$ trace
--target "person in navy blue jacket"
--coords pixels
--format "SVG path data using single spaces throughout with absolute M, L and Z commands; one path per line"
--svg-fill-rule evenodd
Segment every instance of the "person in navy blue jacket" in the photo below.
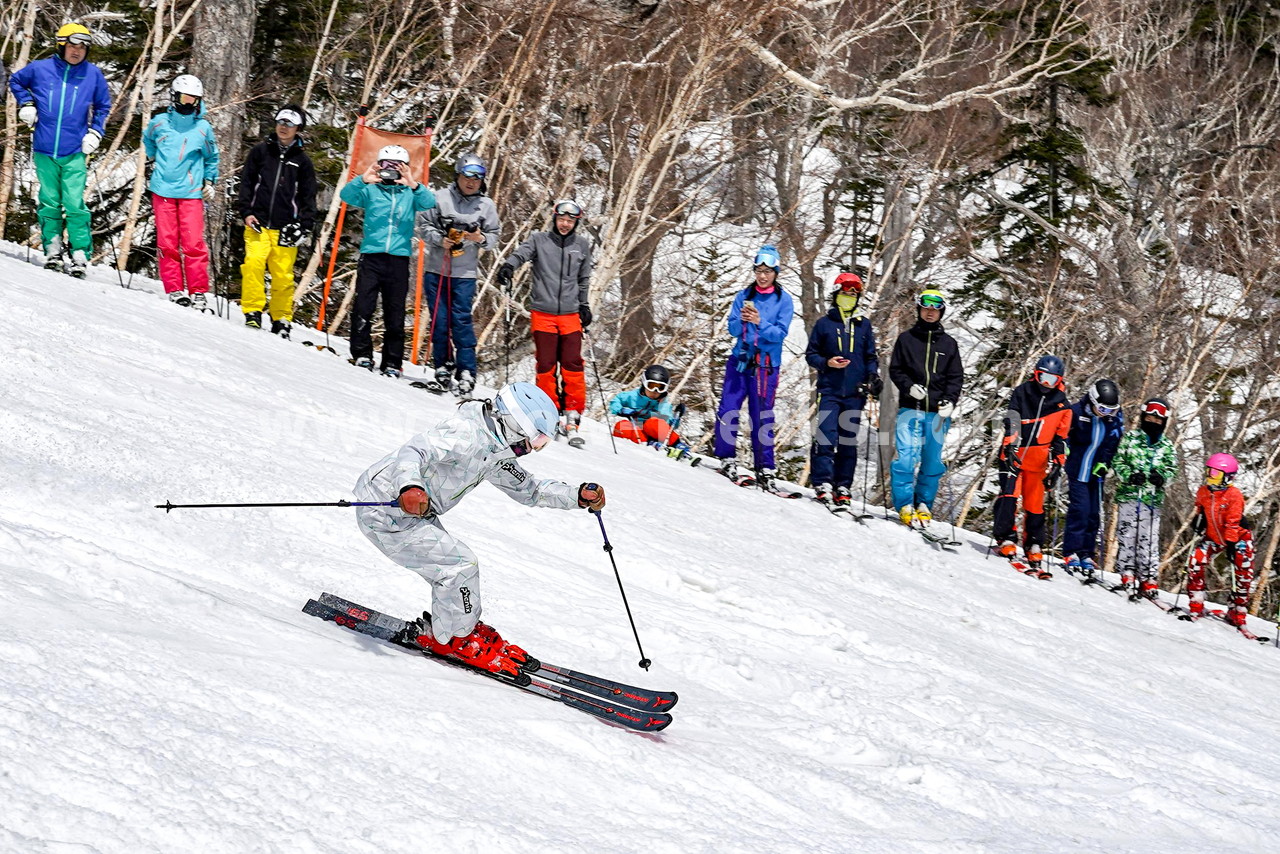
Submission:
M 753 262 L 755 283 L 737 294 L 728 317 L 728 332 L 737 340 L 726 364 L 722 395 L 718 412 L 713 454 L 723 461 L 719 471 L 742 486 L 753 481 L 739 470 L 735 459 L 740 410 L 745 400 L 752 423 L 751 437 L 756 475 L 754 482 L 766 489 L 774 487 L 775 469 L 773 408 L 784 341 L 793 315 L 793 301 L 777 282 L 781 261 L 777 248 L 766 244 L 756 255 Z
M 1064 469 L 1068 478 L 1069 502 L 1063 546 L 1068 571 L 1079 571 L 1092 576 L 1096 569 L 1096 543 L 1101 522 L 1101 508 L 1105 478 L 1124 432 L 1124 423 L 1118 386 L 1111 379 L 1101 379 L 1094 383 L 1088 394 L 1071 406 L 1071 423 L 1067 441 L 1068 455 Z
M 883 389 L 873 329 L 858 306 L 864 283 L 855 273 L 837 274 L 829 312 L 817 320 L 811 332 L 805 356 L 809 365 L 817 371 L 818 410 L 811 453 L 811 479 L 818 501 L 848 507 L 851 497 L 851 487 L 857 463 L 857 432 L 867 397 L 877 397 Z
M 39 219 L 47 269 L 60 269 L 82 278 L 92 249 L 91 216 L 83 198 L 87 180 L 87 158 L 96 151 L 101 141 L 112 100 L 101 70 L 87 59 L 92 38 L 89 30 L 79 23 L 68 23 L 56 32 L 57 55 L 32 62 L 10 76 L 8 85 L 19 105 L 18 119 L 34 128 L 32 139 L 33 159 L 39 183 Z M 70 249 L 62 242 L 64 223 Z

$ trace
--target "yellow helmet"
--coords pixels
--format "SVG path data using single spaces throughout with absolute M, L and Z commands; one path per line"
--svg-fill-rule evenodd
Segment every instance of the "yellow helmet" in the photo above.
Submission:
M 68 42 L 87 46 L 91 43 L 92 35 L 89 29 L 82 24 L 73 22 L 65 24 L 57 31 L 55 39 L 58 44 L 62 45 Z
M 929 288 L 919 293 L 916 300 L 918 306 L 943 309 L 947 306 L 947 300 L 943 292 L 937 289 Z

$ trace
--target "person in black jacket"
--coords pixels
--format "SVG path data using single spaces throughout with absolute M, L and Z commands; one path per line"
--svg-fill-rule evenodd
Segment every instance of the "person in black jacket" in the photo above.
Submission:
M 839 273 L 834 281 L 838 288 L 832 293 L 830 310 L 814 324 L 806 351 L 806 362 L 817 371 L 818 410 L 811 453 L 811 483 L 815 486 L 817 500 L 839 507 L 848 507 L 851 499 L 851 487 L 857 463 L 857 431 L 867 397 L 876 397 L 882 390 L 874 334 L 870 323 L 857 306 L 864 286 L 861 278 L 853 273 Z
M 953 411 L 963 388 L 964 372 L 956 340 L 942 330 L 941 320 L 946 310 L 946 296 L 937 289 L 925 289 L 916 298 L 918 320 L 913 327 L 900 335 L 895 343 L 890 362 L 889 377 L 899 391 L 899 408 L 895 428 L 896 456 L 890 465 L 893 500 L 904 524 L 928 524 L 941 477 L 947 471 L 942 459 L 943 446 Z
M 271 278 L 271 296 L 269 314 L 272 320 L 272 332 L 288 339 L 291 325 L 295 284 L 293 270 L 299 246 L 311 231 L 316 217 L 316 174 L 299 135 L 306 125 L 305 113 L 299 105 L 289 104 L 277 111 L 275 132 L 252 148 L 241 171 L 237 209 L 245 224 L 245 260 L 241 267 L 242 281 L 241 303 L 246 325 L 261 328 L 261 313 L 267 305 L 265 279 L 269 268 Z

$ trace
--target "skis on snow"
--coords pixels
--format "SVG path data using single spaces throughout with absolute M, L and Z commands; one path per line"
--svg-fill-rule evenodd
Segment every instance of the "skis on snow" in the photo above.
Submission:
M 911 524 L 911 529 L 919 533 L 924 540 L 929 544 L 937 546 L 943 550 L 953 552 L 962 544 L 960 541 L 948 538 L 933 531 L 931 527 L 916 520 Z
M 679 699 L 674 692 L 651 691 L 567 668 L 530 659 L 515 678 L 476 668 L 454 659 L 437 656 L 414 644 L 396 644 L 431 658 L 482 675 L 532 694 L 556 701 L 596 717 L 636 731 L 653 732 L 663 729 L 673 721 L 669 711 Z M 322 593 L 319 599 L 310 599 L 303 608 L 304 613 L 338 624 L 354 631 L 392 643 L 407 625 L 407 621 L 367 608 L 328 593 Z

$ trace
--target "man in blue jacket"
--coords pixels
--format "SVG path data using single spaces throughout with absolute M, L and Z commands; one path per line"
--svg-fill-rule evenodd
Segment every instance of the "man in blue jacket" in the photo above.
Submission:
M 1067 439 L 1068 455 L 1064 468 L 1068 478 L 1069 504 L 1066 520 L 1063 548 L 1068 571 L 1081 572 L 1092 577 L 1096 570 L 1096 543 L 1101 523 L 1101 509 L 1105 479 L 1124 432 L 1118 385 L 1110 379 L 1101 379 L 1094 383 L 1087 394 L 1071 406 L 1071 423 Z
M 736 295 L 728 319 L 728 332 L 737 340 L 727 362 L 714 442 L 714 455 L 722 460 L 720 471 L 740 486 L 756 484 L 767 490 L 775 488 L 774 417 L 773 408 L 784 341 L 793 316 L 793 301 L 777 282 L 781 261 L 777 248 L 766 244 L 756 255 L 753 262 L 755 283 Z M 752 425 L 751 437 L 755 472 L 754 479 L 740 470 L 735 460 L 740 408 L 746 401 Z
M 32 143 L 33 158 L 39 184 L 39 220 L 47 269 L 64 269 L 73 276 L 83 277 L 92 247 L 91 216 L 84 199 L 87 176 L 87 157 L 98 149 L 112 101 L 103 75 L 97 66 L 87 60 L 92 33 L 79 23 L 65 24 L 56 34 L 57 55 L 30 63 L 12 75 L 8 84 L 19 105 L 18 118 L 34 128 Z M 62 258 L 68 247 L 63 240 L 64 224 L 70 249 L 69 259 Z
M 379 294 L 382 298 L 385 327 L 380 368 L 383 374 L 395 378 L 401 377 L 405 336 L 404 325 L 411 247 L 417 213 L 436 207 L 435 195 L 424 185 L 415 180 L 411 173 L 409 153 L 401 145 L 382 147 L 375 160 L 366 171 L 343 187 L 339 196 L 348 206 L 364 208 L 364 227 L 357 275 L 350 344 L 352 358 L 357 366 L 373 370 L 372 322 Z
M 811 456 L 811 482 L 815 487 L 817 500 L 838 507 L 848 507 L 851 499 L 851 487 L 857 463 L 857 434 L 862 412 L 868 397 L 877 397 L 884 387 L 879 374 L 875 338 L 871 325 L 858 306 L 864 283 L 855 273 L 837 274 L 830 310 L 814 324 L 806 351 L 806 362 L 817 371 L 818 410 Z

